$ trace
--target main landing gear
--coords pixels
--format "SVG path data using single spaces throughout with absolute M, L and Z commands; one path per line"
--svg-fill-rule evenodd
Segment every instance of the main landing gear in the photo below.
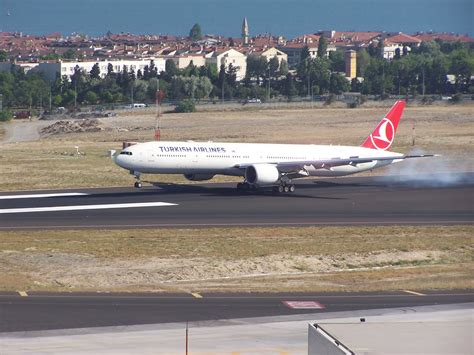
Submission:
M 295 185 L 293 184 L 283 184 L 283 183 L 281 184 L 273 187 L 272 190 L 275 193 L 293 193 L 295 190 Z
M 283 183 L 283 181 L 280 185 L 272 187 L 272 192 L 275 193 L 293 193 L 295 190 L 295 185 L 290 183 Z M 237 185 L 237 189 L 244 192 L 251 191 L 256 191 L 259 189 L 258 188 L 255 184 L 251 184 L 247 182 L 242 182 L 244 183 L 238 183 Z

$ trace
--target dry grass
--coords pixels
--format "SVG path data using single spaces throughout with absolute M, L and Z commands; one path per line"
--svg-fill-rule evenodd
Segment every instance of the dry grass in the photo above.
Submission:
M 153 139 L 154 111 L 126 112 L 116 118 L 104 119 L 105 132 L 72 134 L 44 138 L 39 141 L 3 145 L 0 157 L 0 190 L 114 186 L 130 185 L 134 180 L 127 172 L 115 166 L 107 155 L 108 149 L 120 149 L 122 140 L 143 141 Z M 257 110 L 244 113 L 240 111 L 220 112 L 199 112 L 191 114 L 168 114 L 163 117 L 163 140 L 199 140 L 257 142 L 335 144 L 359 145 L 386 111 L 386 107 L 353 109 L 335 108 Z M 437 164 L 437 171 L 441 165 L 444 170 L 465 171 L 474 169 L 474 161 L 471 154 L 474 143 L 474 132 L 472 128 L 472 105 L 457 106 L 442 106 L 408 107 L 405 114 L 405 122 L 401 124 L 393 150 L 404 152 L 412 151 L 412 122 L 416 123 L 416 148 L 443 154 L 442 164 Z M 181 183 L 185 181 L 182 176 L 170 175 L 158 176 L 145 176 L 144 180 Z M 432 169 L 430 162 L 421 162 L 417 171 Z M 73 156 L 77 145 L 85 155 Z
M 118 231 L 114 230 L 76 231 L 0 232 L 0 288 L 6 290 L 18 289 L 39 290 L 166 291 L 186 290 L 215 291 L 274 291 L 365 290 L 397 289 L 407 287 L 428 288 L 473 287 L 472 269 L 474 248 L 472 242 L 474 227 L 470 226 L 450 227 L 355 227 L 253 228 L 171 229 Z

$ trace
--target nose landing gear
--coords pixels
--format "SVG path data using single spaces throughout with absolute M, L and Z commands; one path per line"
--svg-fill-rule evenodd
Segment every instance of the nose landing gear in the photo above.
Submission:
M 135 176 L 136 182 L 134 183 L 134 187 L 138 189 L 142 188 L 142 184 L 140 179 L 141 173 L 137 171 L 130 171 L 130 174 L 133 174 Z

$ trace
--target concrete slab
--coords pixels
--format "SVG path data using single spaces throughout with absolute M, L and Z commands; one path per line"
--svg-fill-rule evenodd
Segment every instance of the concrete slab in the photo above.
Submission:
M 451 344 L 456 341 L 464 344 L 461 351 L 472 349 L 473 303 L 456 305 L 433 306 L 348 312 L 322 313 L 317 315 L 318 319 L 314 320 L 315 314 L 199 322 L 189 323 L 189 350 L 192 355 L 235 354 L 307 354 L 307 328 L 309 322 L 344 327 L 351 323 L 356 323 L 360 317 L 365 317 L 368 322 L 364 325 L 378 327 L 383 333 L 377 341 L 382 342 L 390 340 L 402 324 L 415 324 L 421 339 L 429 339 L 433 345 L 442 342 L 439 347 L 446 341 Z M 0 354 L 130 354 L 134 353 L 147 354 L 183 354 L 185 350 L 185 324 L 181 323 L 116 327 L 10 333 L 0 334 Z M 441 336 L 437 325 L 441 322 L 453 324 L 448 338 Z M 360 326 L 355 332 L 360 335 L 364 329 Z M 353 335 L 347 330 L 347 340 Z M 411 338 L 416 339 L 416 334 L 410 334 Z

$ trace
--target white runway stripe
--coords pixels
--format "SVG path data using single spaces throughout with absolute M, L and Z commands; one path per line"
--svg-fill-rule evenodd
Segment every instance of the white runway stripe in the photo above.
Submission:
M 162 202 L 145 202 L 143 203 L 133 203 L 111 204 L 82 205 L 64 206 L 41 207 L 27 208 L 0 209 L 0 214 L 28 213 L 43 212 L 73 211 L 86 210 L 112 209 L 129 208 L 150 207 L 173 206 L 178 204 Z
M 90 194 L 84 193 L 51 193 L 47 194 L 37 194 L 17 195 L 8 195 L 0 196 L 0 200 L 11 199 L 21 199 L 38 198 L 59 197 L 81 196 L 89 195 Z

